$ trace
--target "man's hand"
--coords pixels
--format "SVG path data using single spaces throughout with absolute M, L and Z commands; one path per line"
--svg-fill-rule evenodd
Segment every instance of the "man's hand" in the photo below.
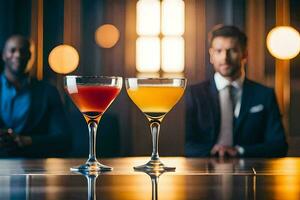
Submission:
M 227 156 L 232 157 L 236 157 L 238 156 L 238 152 L 236 148 L 235 147 L 220 145 L 221 144 L 218 144 L 214 145 L 214 146 L 211 151 L 211 155 L 216 155 L 220 157 L 224 157 Z
M 18 146 L 17 142 L 15 141 L 15 137 L 13 133 L 13 130 L 11 129 L 0 129 L 0 148 L 10 152 L 15 150 Z
M 15 142 L 17 143 L 19 147 L 30 146 L 32 143 L 32 138 L 29 136 L 21 136 L 17 135 L 15 138 Z
M 22 136 L 16 135 L 14 134 L 12 129 L 1 129 L 0 132 L 0 148 L 5 149 L 9 151 L 14 150 L 19 147 L 21 147 L 28 146 L 32 144 L 32 140 L 31 137 L 27 136 Z

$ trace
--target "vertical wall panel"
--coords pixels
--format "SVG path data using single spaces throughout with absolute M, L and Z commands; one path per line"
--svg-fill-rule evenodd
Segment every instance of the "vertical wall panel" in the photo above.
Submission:
M 248 45 L 248 49 L 247 76 L 251 79 L 259 82 L 264 84 L 265 76 L 265 45 L 265 2 L 261 0 L 252 0 L 247 2 L 247 21 L 246 25 L 247 27 Z

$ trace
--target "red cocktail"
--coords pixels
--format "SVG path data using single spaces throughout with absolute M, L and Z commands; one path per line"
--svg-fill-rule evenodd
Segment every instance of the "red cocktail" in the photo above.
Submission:
M 87 119 L 91 118 L 95 119 L 102 115 L 109 106 L 120 92 L 120 88 L 116 87 L 104 86 L 78 86 L 77 89 L 77 93 L 69 93 L 73 101 L 81 112 L 87 117 Z
M 96 142 L 95 144 L 97 127 L 102 115 L 113 101 L 119 93 L 122 86 L 122 77 L 97 77 L 69 76 L 65 76 L 64 83 L 65 89 L 75 104 L 84 116 L 89 128 L 89 137 L 90 143 L 89 154 L 89 158 L 85 164 L 78 167 L 71 168 L 72 171 L 88 172 L 93 171 L 108 171 L 112 170 L 112 168 L 101 164 L 97 161 L 96 156 Z

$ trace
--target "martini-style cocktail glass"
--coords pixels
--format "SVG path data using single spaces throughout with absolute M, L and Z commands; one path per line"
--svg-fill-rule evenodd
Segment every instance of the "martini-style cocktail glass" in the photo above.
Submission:
M 112 170 L 112 168 L 99 163 L 96 158 L 96 137 L 97 127 L 100 120 L 102 116 L 107 109 L 120 92 L 122 85 L 122 77 L 90 76 L 66 76 L 64 79 L 64 84 L 65 90 L 69 95 L 74 103 L 78 108 L 83 115 L 87 123 L 89 132 L 89 157 L 85 164 L 81 165 L 77 167 L 72 167 L 71 171 L 87 172 L 96 171 L 108 171 Z
M 149 121 L 152 137 L 152 145 L 153 149 L 152 151 L 151 160 L 147 163 L 145 165 L 134 167 L 135 170 L 146 171 L 155 171 L 159 170 L 164 171 L 173 171 L 176 167 L 167 167 L 160 161 L 158 151 L 158 142 L 160 127 L 162 121 L 165 116 L 173 107 L 179 100 L 182 96 L 184 92 L 186 85 L 187 80 L 184 78 L 126 78 L 125 83 L 127 92 L 130 98 L 145 115 Z

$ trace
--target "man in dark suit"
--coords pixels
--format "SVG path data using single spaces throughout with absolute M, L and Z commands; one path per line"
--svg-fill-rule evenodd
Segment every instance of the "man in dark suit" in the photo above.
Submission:
M 210 42 L 210 61 L 214 68 L 215 72 L 214 76 L 209 80 L 189 87 L 186 94 L 186 136 L 185 151 L 187 156 L 196 157 L 217 156 L 222 157 L 226 156 L 233 157 L 276 157 L 285 156 L 288 148 L 281 120 L 280 112 L 275 97 L 274 90 L 252 81 L 245 77 L 244 67 L 247 57 L 247 36 L 236 27 L 232 26 L 218 26 L 209 34 Z
M 71 146 L 68 137 L 66 129 L 67 123 L 59 94 L 56 88 L 42 81 L 37 80 L 28 76 L 26 69 L 28 62 L 31 56 L 30 49 L 30 44 L 29 40 L 22 36 L 14 35 L 6 41 L 2 56 L 4 63 L 4 70 L 0 77 L 0 130 L 0 157 L 44 157 L 61 156 Z

